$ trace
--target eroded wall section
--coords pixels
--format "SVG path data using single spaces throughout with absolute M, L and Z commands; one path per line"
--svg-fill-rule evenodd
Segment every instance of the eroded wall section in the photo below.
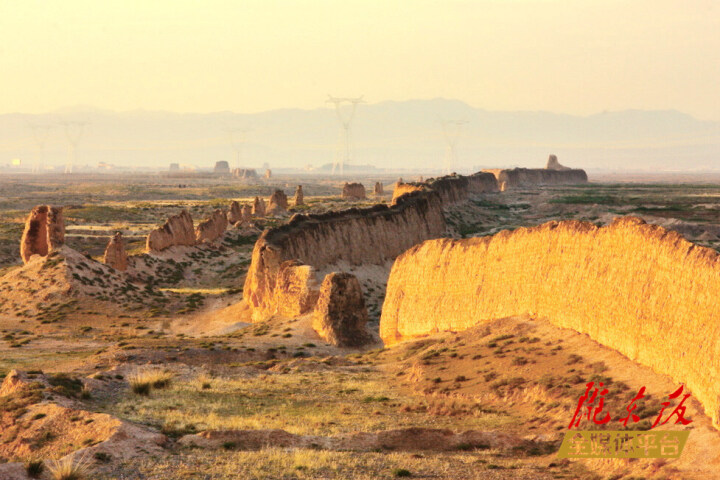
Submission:
M 441 331 L 459 331 L 492 319 L 525 313 L 546 318 L 554 324 L 588 334 L 595 340 L 637 361 L 686 384 L 703 404 L 717 427 L 720 407 L 718 388 L 720 360 L 720 260 L 716 251 L 689 243 L 678 234 L 631 217 L 624 217 L 605 227 L 575 221 L 551 222 L 538 227 L 501 232 L 491 237 L 456 240 L 446 239 L 430 240 L 414 247 L 397 258 L 391 271 L 381 317 L 380 334 L 386 344 Z
M 341 261 L 354 265 L 369 264 L 384 264 L 412 246 L 428 239 L 441 237 L 445 230 L 445 224 L 440 197 L 436 192 L 419 192 L 402 197 L 394 206 L 379 205 L 362 209 L 357 208 L 317 215 L 294 214 L 288 224 L 265 231 L 255 244 L 251 263 L 244 286 L 244 297 L 252 311 L 253 320 L 258 321 L 279 312 L 296 310 L 298 314 L 306 313 L 299 305 L 307 303 L 309 286 L 297 284 L 300 279 L 311 281 L 310 275 L 291 275 L 293 282 L 282 282 L 281 267 L 285 261 L 293 260 L 299 263 L 291 265 L 293 272 L 301 264 L 308 265 L 318 270 Z
M 515 168 L 513 169 L 494 169 L 484 170 L 484 172 L 493 174 L 496 178 L 501 190 L 508 188 L 526 187 L 548 185 L 570 185 L 588 183 L 588 178 L 586 172 L 581 169 L 569 169 L 563 170 Z

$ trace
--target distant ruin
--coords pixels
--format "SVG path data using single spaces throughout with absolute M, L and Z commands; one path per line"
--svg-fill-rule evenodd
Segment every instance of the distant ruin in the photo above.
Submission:
M 501 232 L 491 237 L 429 240 L 412 248 L 397 258 L 390 273 L 380 326 L 380 334 L 386 345 L 443 331 L 460 331 L 493 319 L 525 314 L 545 318 L 553 324 L 578 331 L 642 364 L 667 374 L 688 386 L 717 426 L 720 419 L 720 396 L 717 389 L 720 374 L 720 255 L 713 250 L 692 244 L 676 233 L 632 217 L 624 217 L 605 227 L 578 221 L 550 222 L 540 226 Z
M 252 210 L 252 217 L 264 217 L 266 214 L 266 208 L 265 201 L 261 198 L 255 197 L 253 201 Z
M 396 183 L 392 199 L 393 204 L 402 196 L 408 193 L 419 191 L 427 191 L 431 190 L 440 194 L 443 203 L 450 204 L 465 200 L 470 194 L 494 192 L 498 192 L 498 185 L 493 175 L 485 172 L 479 172 L 468 176 L 456 175 L 443 176 L 437 179 L 429 179 L 425 182 L 404 183 L 400 180 Z
M 366 194 L 365 187 L 360 183 L 349 183 L 345 182 L 342 188 L 342 196 L 343 198 L 359 200 L 366 199 Z
M 206 243 L 212 243 L 226 231 L 228 223 L 227 218 L 227 213 L 220 209 L 216 209 L 210 217 L 199 223 L 195 231 L 195 239 L 197 244 Z
M 44 205 L 34 207 L 27 218 L 21 240 L 20 249 L 20 254 L 24 263 L 27 263 L 32 255 L 46 256 L 52 251 L 63 245 L 65 240 L 65 228 L 62 207 L 55 207 Z
M 241 211 L 241 224 L 245 224 L 251 221 L 252 219 L 252 207 L 248 204 L 246 204 L 242 206 Z
M 214 168 L 213 173 L 217 175 L 226 175 L 230 174 L 230 170 L 229 163 L 226 161 L 217 161 L 215 164 Z
M 240 168 L 234 168 L 232 171 L 232 176 L 236 178 L 243 179 L 258 179 L 258 174 L 254 169 Z
M 581 169 L 574 169 L 560 165 L 555 155 L 550 155 L 545 169 L 513 168 L 515 169 L 487 169 L 482 171 L 494 174 L 502 192 L 510 188 L 527 187 L 549 185 L 564 185 L 583 184 L 588 182 L 588 178 L 586 172 Z
M 377 195 L 382 195 L 384 194 L 384 190 L 382 182 L 379 182 L 379 181 L 375 183 L 374 190 L 374 194 Z
M 110 240 L 104 252 L 103 263 L 119 271 L 123 271 L 127 270 L 128 264 L 128 256 L 125 247 L 125 243 L 121 232 L 116 232 Z
M 238 201 L 232 201 L 228 210 L 227 215 L 227 219 L 229 224 L 236 224 L 237 222 L 241 222 L 242 218 L 242 207 Z
M 187 210 L 183 210 L 180 214 L 170 216 L 162 226 L 153 230 L 148 234 L 146 242 L 146 252 L 158 252 L 166 249 L 170 247 L 179 245 L 190 246 L 195 245 L 196 239 L 192 218 Z
M 276 190 L 271 196 L 269 200 L 267 209 L 266 210 L 266 214 L 276 215 L 281 214 L 287 212 L 288 202 L 286 194 L 281 190 Z
M 559 163 L 556 155 L 551 154 L 548 159 L 548 161 L 545 168 L 548 170 L 555 170 L 559 171 L 572 170 L 568 167 L 564 166 Z
M 298 185 L 296 188 L 294 199 L 294 206 L 300 206 L 304 205 L 304 195 L 302 187 L 302 185 Z

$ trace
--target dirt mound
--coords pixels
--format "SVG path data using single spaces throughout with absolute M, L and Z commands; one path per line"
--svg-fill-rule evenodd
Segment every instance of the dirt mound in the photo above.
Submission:
M 67 246 L 62 246 L 45 257 L 35 256 L 23 267 L 11 271 L 0 279 L 0 312 L 25 316 L 33 314 L 42 317 L 52 316 L 51 311 L 61 306 L 73 298 L 84 297 L 93 297 L 103 300 L 118 302 L 134 302 L 145 303 L 149 294 L 144 285 L 133 283 L 123 273 L 83 255 Z M 163 292 L 152 292 L 156 296 L 162 296 Z
M 104 458 L 121 461 L 130 459 L 139 454 L 159 453 L 167 440 L 165 436 L 106 414 L 92 412 L 82 409 L 82 403 L 76 398 L 82 396 L 83 388 L 82 380 L 68 376 L 12 371 L 0 387 L 0 457 L 6 461 L 23 461 L 29 458 L 58 458 L 72 453 L 81 454 L 103 452 Z

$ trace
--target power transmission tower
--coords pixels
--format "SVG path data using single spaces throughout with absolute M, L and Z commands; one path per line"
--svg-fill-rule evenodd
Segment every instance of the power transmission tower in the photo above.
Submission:
M 30 127 L 35 144 L 36 144 L 38 157 L 37 162 L 32 169 L 34 173 L 43 171 L 45 166 L 44 163 L 44 156 L 46 143 L 52 126 L 45 124 L 32 124 Z
M 82 136 L 83 131 L 88 122 L 81 122 L 77 121 L 75 122 L 67 121 L 62 123 L 66 137 L 68 141 L 68 158 L 64 173 L 72 173 L 74 169 L 76 161 L 77 146 Z
M 228 133 L 230 137 L 230 141 L 232 146 L 236 153 L 236 168 L 241 168 L 241 155 L 243 146 L 247 139 L 246 135 L 249 129 L 245 128 L 234 128 L 232 129 L 228 129 Z
M 440 120 L 446 144 L 446 152 L 443 164 L 443 173 L 448 174 L 452 173 L 454 167 L 457 163 L 457 152 L 456 147 L 463 125 L 467 124 L 468 122 L 464 120 L 446 120 Z
M 327 102 L 335 105 L 336 114 L 340 124 L 339 140 L 334 164 L 333 165 L 332 173 L 334 176 L 336 167 L 339 165 L 340 175 L 344 176 L 344 167 L 345 163 L 349 163 L 351 159 L 350 150 L 351 125 L 355 115 L 357 104 L 364 103 L 363 96 L 356 98 L 339 98 L 328 95 Z M 341 106 L 344 104 L 350 104 L 349 114 L 343 114 Z

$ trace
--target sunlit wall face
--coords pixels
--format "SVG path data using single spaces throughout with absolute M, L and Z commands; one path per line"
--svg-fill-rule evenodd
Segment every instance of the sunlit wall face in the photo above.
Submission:
M 86 105 L 121 110 L 137 108 L 201 112 L 228 110 L 246 113 L 285 107 L 317 108 L 329 93 L 360 94 L 373 101 L 442 97 L 458 98 L 478 107 L 501 110 L 543 110 L 579 114 L 622 109 L 677 109 L 704 119 L 720 119 L 720 6 L 714 0 L 602 0 L 507 0 L 289 1 L 119 1 L 69 0 L 62 2 L 0 0 L 0 112 L 44 112 L 67 106 Z

